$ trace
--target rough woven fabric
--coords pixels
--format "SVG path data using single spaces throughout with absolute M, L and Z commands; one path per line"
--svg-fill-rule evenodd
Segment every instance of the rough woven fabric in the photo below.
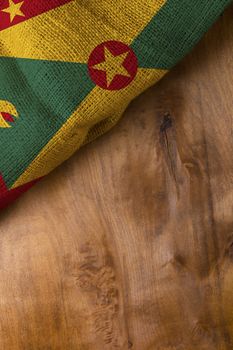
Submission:
M 131 100 L 158 80 L 189 51 L 232 0 L 51 0 L 0 0 L 0 181 L 0 209 L 8 204 L 37 181 L 69 157 L 81 146 L 108 130 L 116 123 Z

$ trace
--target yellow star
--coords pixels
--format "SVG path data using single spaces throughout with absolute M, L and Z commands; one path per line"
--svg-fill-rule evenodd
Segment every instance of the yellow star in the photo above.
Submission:
M 21 10 L 22 3 L 23 1 L 19 3 L 14 3 L 13 0 L 9 0 L 9 7 L 5 9 L 3 9 L 0 11 L 7 13 L 11 14 L 10 15 L 10 22 L 12 22 L 16 16 L 25 16 L 25 15 Z
M 125 60 L 129 53 L 129 51 L 116 56 L 115 56 L 105 47 L 104 46 L 105 61 L 95 65 L 91 68 L 107 72 L 106 73 L 107 87 L 109 87 L 116 75 L 121 75 L 129 77 L 131 77 L 131 76 L 128 71 L 124 68 L 123 64 Z

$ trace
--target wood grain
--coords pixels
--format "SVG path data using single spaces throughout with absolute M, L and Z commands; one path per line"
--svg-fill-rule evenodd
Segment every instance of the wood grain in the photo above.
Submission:
M 193 52 L 158 84 L 132 103 L 121 122 L 108 134 L 82 149 L 69 161 L 32 190 L 13 206 L 0 215 L 0 349 L 9 350 L 195 350 L 233 350 L 233 164 L 232 160 L 233 146 L 232 136 L 233 86 L 232 74 L 233 70 L 233 8 L 231 6 Z

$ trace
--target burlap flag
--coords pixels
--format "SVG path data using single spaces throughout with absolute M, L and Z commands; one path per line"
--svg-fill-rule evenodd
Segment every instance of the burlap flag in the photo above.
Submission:
M 118 121 L 126 107 L 132 99 L 157 81 L 189 51 L 221 13 L 231 0 L 46 0 L 0 0 L 0 181 L 0 208 L 3 207 L 69 157 L 81 146 L 108 130 Z

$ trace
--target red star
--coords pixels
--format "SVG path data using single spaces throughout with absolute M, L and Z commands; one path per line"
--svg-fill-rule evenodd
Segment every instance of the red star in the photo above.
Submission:
M 58 7 L 63 5 L 74 0 L 0 0 L 0 31 L 12 26 L 16 25 L 22 22 Z
M 97 85 L 104 89 L 111 90 L 119 90 L 124 88 L 128 86 L 134 79 L 137 73 L 138 65 L 137 57 L 132 49 L 127 45 L 119 41 L 108 41 L 102 43 L 95 48 L 92 52 L 89 58 L 88 62 L 88 66 L 89 74 L 93 82 Z
M 2 175 L 0 173 L 0 210 L 7 206 L 12 202 L 18 198 L 23 192 L 25 192 L 33 186 L 39 179 L 38 179 L 26 184 L 14 189 L 9 190 L 6 185 Z

